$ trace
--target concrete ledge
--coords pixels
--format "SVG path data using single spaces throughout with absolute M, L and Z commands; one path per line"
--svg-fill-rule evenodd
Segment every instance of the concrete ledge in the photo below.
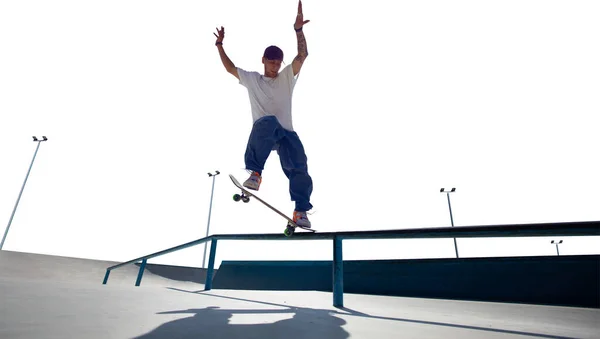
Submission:
M 506 257 L 494 258 L 388 260 L 344 261 L 344 293 L 413 297 L 525 303 L 600 308 L 600 256 L 596 255 L 574 256 Z M 213 279 L 214 288 L 223 289 L 266 290 L 303 290 L 332 291 L 332 263 L 328 261 L 222 261 L 219 274 Z

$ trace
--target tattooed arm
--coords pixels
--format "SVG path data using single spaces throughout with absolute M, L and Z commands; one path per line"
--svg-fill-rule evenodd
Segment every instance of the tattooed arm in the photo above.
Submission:
M 293 74 L 296 75 L 298 74 L 308 54 L 306 40 L 304 34 L 302 30 L 303 26 L 311 20 L 303 20 L 302 5 L 301 0 L 299 0 L 298 7 L 298 12 L 294 26 L 296 33 L 298 44 L 298 54 L 294 59 L 292 63 Z
M 292 67 L 294 75 L 298 74 L 308 54 L 306 41 L 304 35 L 302 31 L 300 31 L 296 33 L 298 42 L 298 53 L 296 57 L 294 59 L 292 63 Z

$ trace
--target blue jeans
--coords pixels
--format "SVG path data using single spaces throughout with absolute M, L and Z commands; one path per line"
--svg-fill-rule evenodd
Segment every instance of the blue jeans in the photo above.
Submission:
M 272 150 L 276 150 L 279 156 L 282 169 L 289 180 L 289 190 L 292 201 L 295 201 L 296 211 L 308 211 L 313 207 L 310 203 L 310 197 L 313 189 L 312 180 L 308 173 L 307 160 L 303 146 L 296 132 L 290 131 L 283 128 L 275 116 L 266 116 L 259 119 L 254 123 L 248 142 L 245 154 L 245 161 L 246 169 L 262 173 L 266 161 Z

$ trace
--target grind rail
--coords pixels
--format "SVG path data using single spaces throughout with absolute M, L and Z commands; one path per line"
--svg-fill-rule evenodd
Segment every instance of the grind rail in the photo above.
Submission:
M 213 277 L 217 245 L 217 240 L 270 240 L 291 241 L 314 240 L 333 240 L 333 307 L 343 307 L 343 266 L 342 243 L 343 239 L 416 239 L 439 238 L 485 238 L 496 237 L 500 238 L 515 237 L 577 236 L 600 236 L 600 221 L 582 222 L 545 223 L 529 224 L 497 225 L 453 227 L 441 227 L 389 230 L 339 232 L 309 233 L 299 232 L 289 237 L 282 234 L 229 234 L 213 235 L 121 263 L 107 268 L 103 284 L 107 284 L 110 273 L 113 269 L 141 262 L 135 286 L 139 286 L 148 260 L 160 256 L 210 241 L 210 253 L 205 285 L 205 290 L 211 290 Z

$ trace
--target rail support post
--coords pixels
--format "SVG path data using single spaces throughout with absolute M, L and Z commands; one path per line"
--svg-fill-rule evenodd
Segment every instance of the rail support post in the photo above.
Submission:
M 140 267 L 136 281 L 135 286 L 140 286 L 143 274 L 147 263 L 147 259 L 143 259 L 141 264 Z
M 343 266 L 342 243 L 342 239 L 338 236 L 334 236 L 333 243 L 334 246 L 333 251 L 334 260 L 333 265 L 333 307 L 343 307 Z
M 105 275 L 103 282 L 104 285 L 106 285 L 110 274 L 110 269 L 107 269 Z
M 214 272 L 214 268 L 216 253 L 217 241 L 218 240 L 213 238 L 211 241 L 211 246 L 210 251 L 209 260 L 206 277 L 205 286 L 205 290 L 207 291 L 212 289 L 212 283 Z

